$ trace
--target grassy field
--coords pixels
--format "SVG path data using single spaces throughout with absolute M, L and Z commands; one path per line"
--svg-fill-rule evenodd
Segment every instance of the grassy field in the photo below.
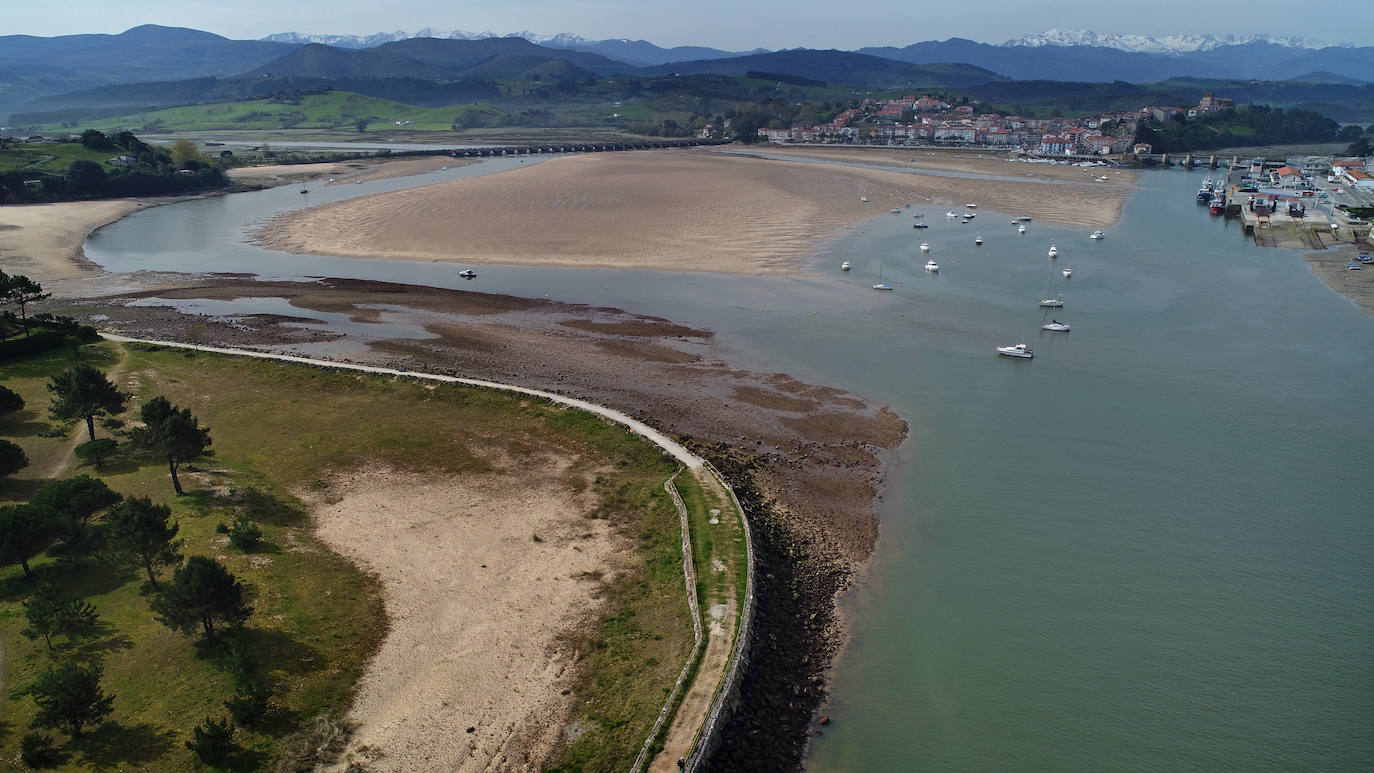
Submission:
M 95 161 L 110 170 L 107 160 L 125 152 L 118 149 L 90 149 L 77 142 L 43 143 L 22 143 L 0 148 L 0 173 L 18 170 L 28 170 L 55 173 L 65 173 L 73 162 L 79 160 Z
M 303 96 L 297 102 L 266 99 L 177 107 L 81 122 L 80 129 L 94 128 L 109 132 L 131 127 L 141 127 L 138 133 L 166 131 L 176 132 L 213 130 L 330 129 L 358 133 L 358 121 L 363 121 L 363 131 L 382 130 L 404 132 L 448 131 L 459 117 L 469 110 L 483 110 L 483 105 L 462 105 L 438 108 L 425 108 L 339 91 Z M 36 131 L 64 131 L 58 124 L 47 124 L 34 127 Z M 412 122 L 399 127 L 396 122 Z
M 624 429 L 591 416 L 503 393 L 217 356 L 103 343 L 83 349 L 81 359 L 111 373 L 122 388 L 134 392 L 130 416 L 143 401 L 159 393 L 190 409 L 211 429 L 216 454 L 182 475 L 188 496 L 174 497 L 164 463 L 137 459 L 117 459 L 99 476 L 124 496 L 146 496 L 171 505 L 187 555 L 209 555 L 222 561 L 250 588 L 255 611 L 242 635 L 274 687 L 276 709 L 260 729 L 239 731 L 233 769 L 250 770 L 284 758 L 305 760 L 349 704 L 358 677 L 387 630 L 378 583 L 317 542 L 296 492 L 321 490 L 330 472 L 376 462 L 436 476 L 486 470 L 479 447 L 500 449 L 516 458 L 544 447 L 572 452 L 600 473 L 594 484 L 600 504 L 591 517 L 605 518 L 637 542 L 643 571 L 620 578 L 607 590 L 613 612 L 576 643 L 582 668 L 577 695 L 579 724 L 588 730 L 566 752 L 560 770 L 624 769 L 635 756 L 691 646 L 691 629 L 682 595 L 677 517 L 661 485 L 675 468 L 660 452 Z M 45 556 L 31 562 L 37 572 L 93 603 L 107 627 L 100 636 L 48 653 L 43 645 L 22 637 L 22 603 L 32 590 L 17 565 L 0 569 L 0 682 L 0 760 L 13 761 L 36 705 L 19 691 L 50 664 L 67 659 L 104 664 L 104 689 L 115 696 L 114 712 L 101 727 L 67 743 L 63 769 L 194 770 L 198 765 L 183 743 L 201 719 L 226 715 L 221 702 L 233 694 L 223 650 L 203 649 L 153 620 L 138 571 Z M 0 484 L 0 502 L 23 501 L 48 478 L 95 472 L 70 458 L 71 436 L 48 432 L 46 380 L 75 361 L 69 349 L 0 366 L 0 381 L 26 398 L 26 410 L 0 419 L 0 432 L 25 448 L 32 465 Z M 244 515 L 263 526 L 265 546 L 249 555 L 236 551 L 214 527 Z

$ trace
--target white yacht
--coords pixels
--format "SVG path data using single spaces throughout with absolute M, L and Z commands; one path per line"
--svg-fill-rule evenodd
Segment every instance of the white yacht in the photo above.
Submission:
M 972 219 L 976 217 L 976 213 L 972 212 L 968 212 L 961 215 L 964 219 L 968 220 Z
M 923 252 L 929 252 L 931 248 L 927 242 L 922 242 L 919 249 Z
M 1072 277 L 1072 267 L 1065 267 L 1062 271 L 1063 276 L 1067 279 Z
M 860 202 L 863 203 L 868 203 L 869 200 L 867 196 L 861 196 L 860 198 Z
M 1039 304 L 1041 307 L 1054 308 L 1059 308 L 1064 306 L 1062 299 L 1056 298 L 1051 299 L 1042 299 Z
M 881 282 L 872 285 L 872 289 L 876 290 L 885 291 L 891 291 L 894 289 L 891 285 Z
M 1056 246 L 1052 244 L 1048 251 L 1048 255 L 1050 258 L 1054 258 L 1058 256 L 1058 251 Z
M 1026 228 L 1024 224 L 1020 224 L 1022 225 L 1018 225 L 1018 233 L 1021 234 L 1025 234 L 1027 229 Z
M 1070 332 L 1070 326 L 1064 323 L 1060 323 L 1056 320 L 1052 318 L 1051 322 L 1044 324 L 1040 327 L 1044 330 L 1054 332 Z
M 954 212 L 952 211 L 947 211 L 946 216 L 948 218 L 955 218 L 959 216 Z
M 1004 346 L 996 347 L 996 350 L 999 355 L 1021 358 L 1033 358 L 1033 351 L 1024 343 L 1020 343 L 1012 346 Z
M 979 234 L 975 239 L 975 245 L 980 247 L 983 243 L 983 238 Z
M 852 267 L 850 261 L 846 260 L 841 263 L 841 271 L 849 271 Z
M 976 209 L 978 205 L 975 203 L 968 203 L 964 205 L 967 208 L 972 209 Z
M 458 277 L 459 276 L 465 279 L 472 279 L 476 278 L 477 274 L 474 269 L 466 269 L 458 273 Z
M 1105 238 L 1104 232 L 1100 230 L 1096 230 L 1091 234 L 1089 238 L 1095 240 L 1099 240 Z
M 933 260 L 928 260 L 924 267 L 926 271 L 931 272 L 939 272 L 940 268 L 938 263 Z
M 892 214 L 900 214 L 902 210 L 900 208 L 895 207 L 891 209 L 888 211 Z

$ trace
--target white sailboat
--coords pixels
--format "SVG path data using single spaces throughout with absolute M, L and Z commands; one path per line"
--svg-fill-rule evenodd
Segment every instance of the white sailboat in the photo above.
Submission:
M 1063 323 L 1059 323 L 1056 319 L 1052 319 L 1051 322 L 1043 324 L 1041 328 L 1046 331 L 1055 332 L 1070 332 L 1070 325 Z
M 1048 298 L 1040 300 L 1039 307 L 1052 308 L 1060 308 L 1064 306 L 1064 301 L 1060 298 Z
M 880 262 L 879 282 L 872 285 L 872 289 L 882 291 L 890 291 L 894 289 L 892 285 L 886 284 L 883 280 L 883 268 Z

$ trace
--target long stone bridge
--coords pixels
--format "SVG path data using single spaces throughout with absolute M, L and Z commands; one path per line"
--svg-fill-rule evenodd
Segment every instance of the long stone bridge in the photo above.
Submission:
M 697 139 L 665 140 L 608 141 L 600 142 L 562 142 L 527 145 L 491 146 L 452 150 L 449 155 L 460 158 L 514 155 L 525 155 L 559 153 L 604 152 L 669 148 L 677 148 L 726 144 L 725 140 Z

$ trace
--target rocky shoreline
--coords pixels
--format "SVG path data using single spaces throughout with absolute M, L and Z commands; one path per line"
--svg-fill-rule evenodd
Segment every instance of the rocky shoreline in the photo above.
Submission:
M 622 310 L 492 294 L 332 278 L 309 283 L 259 282 L 237 277 L 161 277 L 157 288 L 96 297 L 54 299 L 49 306 L 125 335 L 269 349 L 318 356 L 311 348 L 326 342 L 342 359 L 493 380 L 554 391 L 614 407 L 689 441 L 725 474 L 745 507 L 755 534 L 757 597 L 754 650 L 741 682 L 740 703 L 726 725 L 709 770 L 793 770 L 799 768 L 831 661 L 844 636 L 836 617 L 835 599 L 872 552 L 877 538 L 876 498 L 886 471 L 878 454 L 905 439 L 907 423 L 890 410 L 843 390 L 803 383 L 785 374 L 752 372 L 711 357 L 713 333 Z M 172 300 L 278 297 L 301 309 L 347 313 L 353 322 L 397 323 L 397 314 L 431 333 L 431 338 L 380 338 L 363 340 L 284 313 L 210 317 L 183 313 L 170 306 L 126 305 L 156 297 Z M 407 310 L 380 315 L 378 306 Z

